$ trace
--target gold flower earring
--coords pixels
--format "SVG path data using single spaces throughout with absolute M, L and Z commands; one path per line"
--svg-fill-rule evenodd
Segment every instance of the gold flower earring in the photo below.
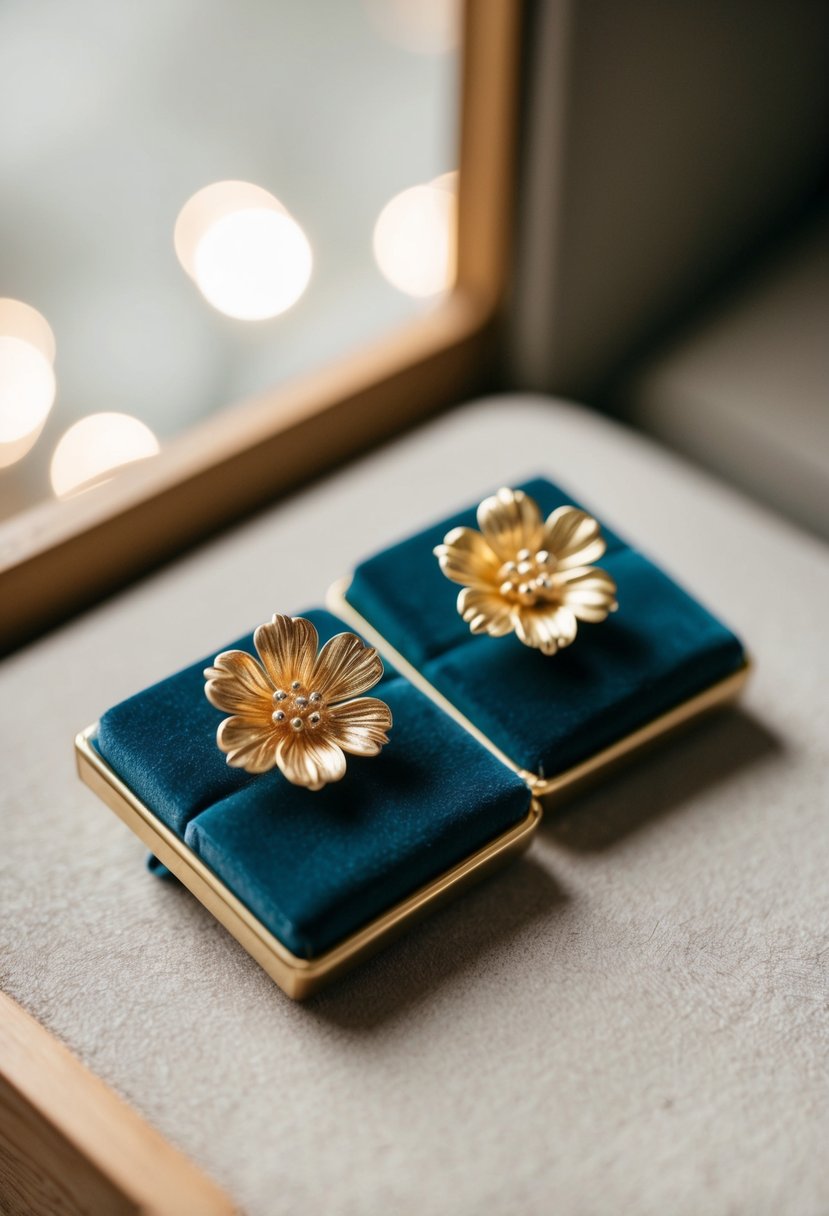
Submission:
M 457 609 L 473 633 L 501 637 L 514 631 L 522 643 L 550 655 L 571 644 L 577 635 L 578 621 L 601 622 L 617 608 L 615 580 L 604 570 L 591 564 L 603 556 L 606 546 L 597 521 L 574 506 L 560 506 L 543 521 L 536 502 L 522 491 L 503 488 L 478 506 L 477 519 L 481 532 L 462 527 L 451 530 L 434 552 L 446 577 L 464 586 L 457 599 Z
M 366 645 L 353 633 L 342 633 L 329 640 L 318 654 L 319 636 L 311 621 L 275 614 L 272 621 L 256 629 L 253 640 L 261 663 L 245 651 L 223 651 L 205 671 L 205 694 L 213 707 L 232 714 L 218 726 L 217 743 L 229 765 L 260 775 L 277 766 L 289 782 L 314 790 L 341 779 L 346 773 L 345 753 L 360 756 L 376 756 L 387 741 L 393 718 L 387 704 L 376 698 L 359 696 L 380 681 L 384 667 L 375 649 Z

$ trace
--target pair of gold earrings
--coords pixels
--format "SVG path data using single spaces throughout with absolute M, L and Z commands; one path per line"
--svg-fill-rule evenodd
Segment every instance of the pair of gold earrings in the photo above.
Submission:
M 340 633 L 319 649 L 318 633 L 310 621 L 278 614 L 255 631 L 254 644 L 260 660 L 240 650 L 222 652 L 205 672 L 207 698 L 216 708 L 229 714 L 218 726 L 217 741 L 229 764 L 260 775 L 276 767 L 294 784 L 316 791 L 346 775 L 346 754 L 375 757 L 387 741 L 393 715 L 381 699 L 363 696 L 382 678 L 383 664 L 376 650 L 351 633 Z M 456 608 L 473 633 L 501 637 L 514 632 L 522 643 L 551 656 L 574 641 L 579 622 L 602 622 L 616 607 L 616 583 L 606 571 L 593 565 L 606 551 L 597 521 L 574 506 L 561 506 L 543 520 L 536 502 L 523 492 L 504 488 L 480 504 L 476 513 L 480 529 L 453 528 L 434 552 L 447 579 L 462 585 Z

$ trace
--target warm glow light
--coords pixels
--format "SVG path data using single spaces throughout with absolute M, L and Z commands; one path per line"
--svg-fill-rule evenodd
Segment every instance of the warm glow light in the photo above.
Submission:
M 454 282 L 456 254 L 456 173 L 443 175 L 428 184 L 411 187 L 392 198 L 382 210 L 375 226 L 373 240 L 375 258 L 384 277 L 399 290 L 414 297 L 428 297 L 447 290 Z
M 412 52 L 427 54 L 444 54 L 457 47 L 461 28 L 461 0 L 364 0 L 366 12 L 372 22 L 388 40 Z
M 55 354 L 54 336 L 48 324 L 39 312 L 20 301 L 0 298 L 0 468 L 9 466 L 24 456 L 33 446 L 42 430 L 56 395 L 56 383 L 52 364 Z
M 200 241 L 195 254 L 195 278 L 206 299 L 221 312 L 240 319 L 255 320 L 276 316 L 291 307 L 301 296 L 310 278 L 312 259 L 310 245 L 298 224 L 287 214 L 265 210 L 243 210 L 228 215 L 211 226 Z
M 34 446 L 41 434 L 46 420 L 44 419 L 42 423 L 26 435 L 16 440 L 6 441 L 0 441 L 0 469 L 11 466 L 23 458 Z
M 19 338 L 0 335 L 0 442 L 4 443 L 18 440 L 41 427 L 52 405 L 56 389 L 54 373 L 51 365 L 35 347 Z
M 160 450 L 158 441 L 152 432 L 143 422 L 129 415 L 106 412 L 87 416 L 71 426 L 59 441 L 52 458 L 50 473 L 51 482 L 55 495 L 63 498 L 108 480 L 117 468 L 157 454 Z
M 277 316 L 295 304 L 307 287 L 313 264 L 311 247 L 301 227 L 274 196 L 254 184 L 242 182 L 218 182 L 199 191 L 182 208 L 175 228 L 175 246 L 180 262 L 211 305 L 226 315 L 245 320 L 259 320 Z
M 27 342 L 41 352 L 50 365 L 54 363 L 56 348 L 54 335 L 48 323 L 41 313 L 21 301 L 9 298 L 0 298 L 0 335 L 15 337 Z

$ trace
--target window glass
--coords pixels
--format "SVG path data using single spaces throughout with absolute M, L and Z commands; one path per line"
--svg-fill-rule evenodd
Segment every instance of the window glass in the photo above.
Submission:
M 6 0 L 0 8 L 0 486 L 0 519 L 45 499 L 89 492 L 128 462 L 146 458 L 215 411 L 319 366 L 434 306 L 453 279 L 459 4 L 451 0 L 144 0 Z

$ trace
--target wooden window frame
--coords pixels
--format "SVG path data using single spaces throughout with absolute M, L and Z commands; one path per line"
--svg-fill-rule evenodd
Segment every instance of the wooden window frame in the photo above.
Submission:
M 190 1212 L 202 1216 L 231 1216 L 235 1209 L 229 1197 L 190 1162 L 10 998 L 0 992 L 0 1210 L 10 1216 L 47 1216 L 96 1213 L 100 1216 L 178 1216 Z
M 491 337 L 506 285 L 517 104 L 521 5 L 518 0 L 465 0 L 460 98 L 458 257 L 456 285 L 437 308 L 390 335 L 330 365 L 216 414 L 171 442 L 156 459 L 125 469 L 110 483 L 68 502 L 47 501 L 0 525 L 0 654 L 11 650 L 220 528 L 338 463 L 484 386 L 491 367 Z

